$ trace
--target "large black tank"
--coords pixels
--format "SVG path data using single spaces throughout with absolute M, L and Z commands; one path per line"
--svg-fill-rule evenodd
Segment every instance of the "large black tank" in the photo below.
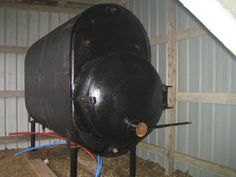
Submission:
M 149 41 L 144 29 L 140 22 L 133 14 L 123 7 L 113 4 L 100 4 L 92 7 L 60 26 L 32 45 L 28 51 L 25 60 L 25 92 L 26 106 L 29 113 L 37 122 L 50 129 L 56 133 L 84 146 L 93 152 L 105 156 L 117 156 L 127 152 L 134 145 L 135 145 L 153 130 L 149 127 L 156 125 L 160 118 L 163 108 L 163 100 L 162 83 L 158 74 L 150 63 L 150 50 Z

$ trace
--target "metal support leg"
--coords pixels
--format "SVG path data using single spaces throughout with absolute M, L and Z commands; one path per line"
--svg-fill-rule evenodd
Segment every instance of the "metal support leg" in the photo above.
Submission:
M 78 148 L 71 148 L 71 157 L 70 172 L 70 177 L 77 177 L 77 162 Z
M 35 147 L 35 134 L 31 134 L 31 147 Z M 30 120 L 31 126 L 31 132 L 35 132 L 35 121 L 34 120 Z M 29 116 L 29 118 L 30 118 L 30 117 Z
M 136 175 L 136 146 L 133 146 L 130 150 L 130 177 L 135 177 Z

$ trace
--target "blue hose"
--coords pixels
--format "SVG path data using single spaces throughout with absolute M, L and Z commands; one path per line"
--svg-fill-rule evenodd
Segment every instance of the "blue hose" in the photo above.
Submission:
M 98 164 L 95 177 L 99 177 L 101 173 L 103 162 L 103 160 L 101 156 L 100 155 L 96 156 L 98 157 Z
M 15 155 L 15 156 L 19 156 L 23 154 L 33 150 L 38 149 L 45 147 L 48 147 L 60 145 L 65 145 L 68 143 L 66 142 L 59 142 L 50 144 L 45 144 L 38 146 L 37 146 L 30 148 L 24 150 L 16 154 Z
M 45 144 L 38 146 L 37 146 L 30 148 L 24 150 L 16 154 L 15 155 L 15 156 L 19 156 L 25 153 L 29 152 L 33 150 L 38 149 L 45 147 L 48 147 L 60 145 L 65 145 L 68 143 L 66 142 L 58 142 L 56 143 L 49 144 Z M 99 155 L 97 156 L 98 160 L 98 164 L 95 177 L 99 177 L 101 173 L 103 162 L 103 160 L 101 156 Z

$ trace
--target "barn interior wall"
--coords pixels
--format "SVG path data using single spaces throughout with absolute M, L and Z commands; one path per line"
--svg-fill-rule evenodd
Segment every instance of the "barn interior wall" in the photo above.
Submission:
M 181 126 L 176 128 L 176 151 L 180 152 L 209 161 L 236 169 L 236 142 L 234 136 L 236 133 L 234 126 L 236 122 L 236 109 L 235 105 L 183 102 L 177 102 L 177 112 L 176 121 L 191 121 L 193 125 L 187 126 Z M 207 33 L 203 35 L 191 38 L 180 40 L 177 43 L 177 92 L 217 93 L 236 93 L 236 79 L 235 75 L 236 59 L 218 40 L 216 40 L 211 34 Z M 142 22 L 150 38 L 163 35 L 168 33 L 167 20 L 167 1 L 163 0 L 130 0 L 126 7 L 133 12 Z M 151 47 L 152 57 L 152 63 L 159 73 L 164 83 L 167 83 L 167 57 L 168 57 L 166 44 L 156 45 Z M 177 2 L 177 12 L 176 16 L 177 20 L 177 32 L 191 28 L 204 28 L 198 20 L 186 9 Z M 161 129 L 154 132 L 143 141 L 156 145 L 165 147 L 165 130 Z M 206 171 L 202 171 L 194 167 L 179 162 L 175 162 L 175 168 L 187 171 L 194 176 L 217 176 Z M 143 158 L 158 162 L 163 165 L 164 161 L 164 157 L 149 152 L 144 150 L 139 150 L 138 155 Z M 161 119 L 160 124 L 165 123 L 165 112 Z

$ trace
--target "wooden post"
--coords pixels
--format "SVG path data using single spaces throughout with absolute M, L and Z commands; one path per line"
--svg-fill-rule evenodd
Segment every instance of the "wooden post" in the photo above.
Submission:
M 232 93 L 205 93 L 187 92 L 177 92 L 177 98 L 176 96 L 177 101 L 194 102 L 204 103 L 221 104 L 236 104 L 236 94 Z
M 0 91 L 0 98 L 11 98 L 20 97 L 20 98 L 24 97 L 24 91 L 22 90 L 6 90 L 4 91 Z
M 168 35 L 169 33 L 168 40 L 168 85 L 171 85 L 172 87 L 169 93 L 168 101 L 170 106 L 174 107 L 173 108 L 167 111 L 166 123 L 171 123 L 176 122 L 176 39 L 176 8 L 176 4 L 172 1 L 174 0 L 168 0 L 167 2 L 168 22 Z M 164 166 L 165 168 L 165 174 L 168 175 L 172 173 L 174 169 L 174 162 L 175 142 L 175 127 L 170 127 L 166 129 L 166 146 L 167 150 L 165 162 Z
M 35 159 L 33 160 L 29 160 L 29 162 L 33 170 L 34 170 L 38 177 L 57 177 L 53 171 L 46 165 L 45 164 L 41 159 Z

